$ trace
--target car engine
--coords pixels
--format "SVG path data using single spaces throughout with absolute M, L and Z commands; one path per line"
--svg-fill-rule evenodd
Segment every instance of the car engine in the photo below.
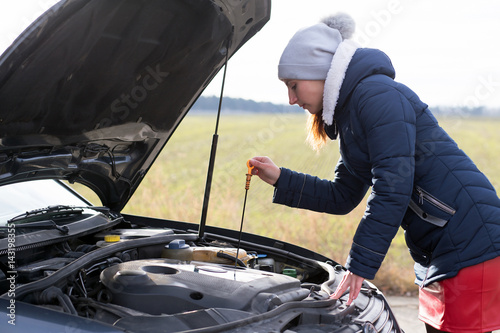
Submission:
M 399 328 L 381 293 L 366 281 L 358 299 L 350 306 L 346 306 L 347 294 L 337 300 L 329 299 L 329 295 L 339 282 L 345 269 L 336 263 L 309 259 L 286 249 L 284 244 L 275 241 L 272 246 L 244 241 L 240 250 L 233 246 L 234 238 L 209 234 L 201 241 L 196 233 L 166 228 L 145 228 L 133 226 L 130 228 L 114 228 L 52 244 L 25 247 L 18 249 L 16 301 L 61 314 L 75 316 L 125 332 L 385 332 L 398 332 Z M 5 274 L 0 279 L 4 299 L 10 286 Z M 119 226 L 131 225 L 121 222 Z

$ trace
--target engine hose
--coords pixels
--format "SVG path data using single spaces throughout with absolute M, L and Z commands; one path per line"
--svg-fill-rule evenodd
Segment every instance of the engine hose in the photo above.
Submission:
M 250 317 L 214 326 L 204 328 L 181 331 L 187 333 L 216 333 L 232 329 L 234 330 L 238 328 L 247 326 L 257 322 L 259 322 L 274 318 L 280 314 L 294 309 L 313 308 L 327 308 L 333 306 L 338 302 L 334 299 L 327 299 L 329 300 L 313 301 L 308 302 L 300 301 L 296 301 L 283 304 L 274 309 L 264 313 L 255 315 Z M 353 305 L 345 310 L 349 312 L 353 310 Z
M 217 257 L 232 260 L 230 261 L 234 262 L 236 261 L 239 266 L 243 267 L 247 267 L 246 265 L 241 259 L 237 258 L 236 257 L 229 254 L 225 253 L 221 251 L 220 251 L 218 252 L 217 253 Z
M 52 303 L 53 301 L 57 300 L 60 306 L 63 308 L 64 312 L 71 313 L 69 314 L 77 315 L 77 312 L 71 301 L 69 297 L 63 293 L 61 289 L 53 286 L 52 286 L 42 291 L 38 298 L 38 302 L 42 304 Z

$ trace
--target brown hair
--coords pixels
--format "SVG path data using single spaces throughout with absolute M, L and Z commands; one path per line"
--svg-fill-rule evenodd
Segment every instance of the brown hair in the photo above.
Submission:
M 309 144 L 315 151 L 319 151 L 327 142 L 327 136 L 326 132 L 324 128 L 324 123 L 322 117 L 322 112 L 315 114 L 309 114 L 306 126 L 307 132 L 307 136 L 306 140 Z

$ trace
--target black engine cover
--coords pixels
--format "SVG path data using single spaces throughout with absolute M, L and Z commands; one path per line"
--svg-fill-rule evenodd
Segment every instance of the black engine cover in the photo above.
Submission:
M 300 288 L 300 280 L 287 276 L 253 269 L 191 261 L 187 262 L 168 259 L 153 259 L 132 261 L 116 265 L 103 270 L 101 274 L 101 281 L 108 288 L 112 295 L 112 303 L 131 308 L 139 311 L 157 315 L 162 314 L 172 314 L 200 309 L 215 308 L 227 308 L 259 313 L 268 310 L 272 302 L 279 302 L 280 296 L 288 298 L 304 298 L 305 289 Z

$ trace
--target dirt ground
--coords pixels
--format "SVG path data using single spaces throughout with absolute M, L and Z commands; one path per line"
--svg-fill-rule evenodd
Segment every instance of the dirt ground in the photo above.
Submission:
M 424 333 L 426 332 L 424 323 L 418 319 L 418 297 L 390 296 L 388 296 L 387 299 L 394 313 L 399 324 L 403 330 L 407 333 Z

